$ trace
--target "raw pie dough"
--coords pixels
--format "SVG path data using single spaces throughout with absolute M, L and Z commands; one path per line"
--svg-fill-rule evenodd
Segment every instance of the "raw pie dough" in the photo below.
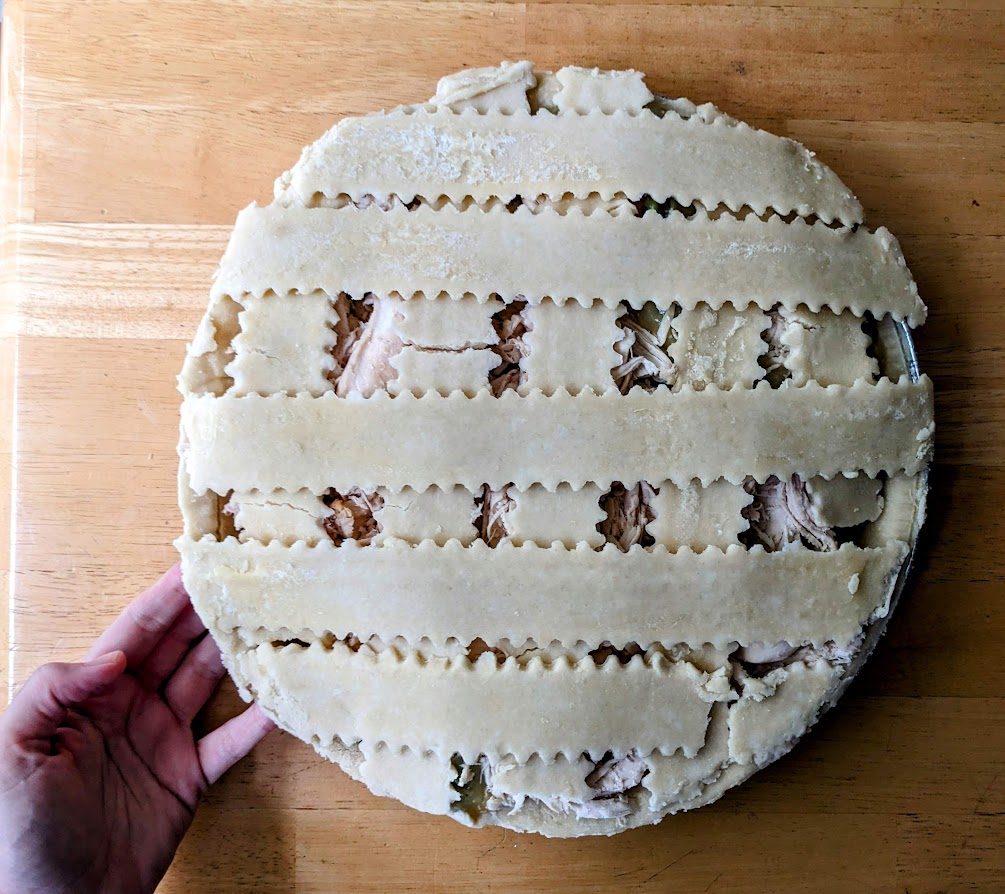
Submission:
M 922 521 L 933 434 L 931 383 L 908 368 L 899 337 L 926 314 L 894 236 L 862 227 L 861 207 L 849 190 L 804 147 L 737 122 L 711 106 L 653 97 L 639 72 L 566 68 L 553 75 L 524 62 L 446 76 L 429 103 L 340 121 L 277 181 L 273 204 L 241 211 L 183 370 L 180 495 L 186 531 L 178 541 L 186 585 L 243 695 L 377 793 L 473 825 L 492 824 L 558 836 L 610 834 L 708 803 L 789 749 L 843 690 L 877 640 Z

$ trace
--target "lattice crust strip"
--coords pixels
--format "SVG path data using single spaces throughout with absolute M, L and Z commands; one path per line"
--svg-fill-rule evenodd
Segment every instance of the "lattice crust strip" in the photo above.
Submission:
M 623 666 L 613 657 L 598 668 L 590 657 L 576 663 L 561 660 L 546 666 L 539 658 L 521 666 L 513 659 L 498 667 L 493 655 L 475 663 L 432 658 L 422 661 L 413 653 L 402 659 L 391 650 L 375 653 L 365 648 L 355 652 L 338 642 L 332 649 L 291 645 L 278 649 L 269 644 L 230 657 L 239 679 L 255 693 L 261 705 L 291 732 L 306 740 L 356 742 L 364 740 L 442 756 L 458 753 L 467 761 L 511 755 L 523 763 L 533 754 L 577 756 L 586 750 L 598 760 L 608 749 L 621 757 L 629 751 L 696 754 L 704 742 L 711 702 L 723 697 L 722 670 L 711 676 L 685 661 L 670 663 L 658 653 L 646 662 L 639 655 Z
M 240 330 L 233 340 L 234 357 L 225 370 L 233 380 L 233 395 L 308 392 L 315 395 L 334 390 L 326 375 L 335 365 L 331 352 L 336 340 L 334 328 L 336 316 L 330 295 L 321 290 L 305 294 L 267 294 L 262 297 L 247 295 L 240 297 L 242 308 L 239 314 Z
M 536 304 L 547 296 L 560 300 L 572 297 L 585 304 L 598 297 L 612 307 L 625 300 L 636 307 L 649 300 L 664 309 L 675 303 L 688 310 L 703 301 L 715 309 L 728 302 L 741 307 L 753 302 L 766 311 L 777 304 L 793 311 L 802 303 L 816 313 L 821 307 L 905 319 L 913 326 L 925 321 L 925 309 L 896 239 L 882 227 L 874 233 L 771 219 L 669 215 L 622 216 L 542 213 L 444 209 L 311 208 L 252 205 L 240 212 L 213 289 L 213 295 L 322 290 L 332 293 L 471 294 L 484 301 L 494 293 L 508 300 L 521 296 Z
M 837 384 L 852 384 L 860 379 L 872 381 L 879 375 L 879 363 L 867 354 L 869 339 L 862 329 L 862 321 L 847 311 L 837 315 L 827 309 L 822 309 L 819 314 L 812 314 L 801 308 L 794 311 L 781 310 L 784 327 L 779 341 L 787 353 L 781 362 L 790 371 L 793 384 L 800 385 L 812 380 L 824 385 Z
M 812 724 L 839 682 L 843 670 L 823 660 L 805 664 L 798 662 L 774 671 L 747 691 L 733 707 L 721 702 L 712 704 L 703 745 L 693 758 L 679 751 L 667 756 L 658 751 L 639 757 L 645 770 L 641 783 L 648 795 L 648 808 L 656 813 L 674 804 L 678 810 L 703 797 L 728 768 L 763 765 L 786 751 Z M 449 757 L 429 752 L 419 753 L 364 741 L 359 744 L 363 759 L 358 775 L 376 794 L 393 796 L 411 806 L 436 814 L 448 813 L 461 796 L 453 785 L 457 772 Z M 500 800 L 504 808 L 519 809 L 528 798 L 571 811 L 594 800 L 598 793 L 586 780 L 596 765 L 583 755 L 569 758 L 559 754 L 552 762 L 535 753 L 523 764 L 509 755 L 492 764 L 485 781 L 489 798 Z
M 454 351 L 424 350 L 406 344 L 389 362 L 398 375 L 388 383 L 388 391 L 393 395 L 409 392 L 419 395 L 429 392 L 435 392 L 445 395 L 458 391 L 469 396 L 488 387 L 489 372 L 499 364 L 499 356 L 490 349 L 469 349 Z
M 768 328 L 769 322 L 765 313 L 754 305 L 741 310 L 727 304 L 717 310 L 703 305 L 691 310 L 683 310 L 672 322 L 675 339 L 670 349 L 670 356 L 676 367 L 678 384 L 689 384 L 699 391 L 710 384 L 725 389 L 737 384 L 748 388 L 764 377 L 765 372 L 757 361 L 768 347 L 761 337 L 761 333 Z
M 376 795 L 395 798 L 406 805 L 430 814 L 441 815 L 449 813 L 452 805 L 461 797 L 452 784 L 457 778 L 457 770 L 453 765 L 450 756 L 441 756 L 431 753 L 414 752 L 406 748 L 390 748 L 383 743 L 361 742 L 360 747 L 363 757 L 359 770 L 359 779 Z M 325 750 L 322 744 L 317 749 L 323 754 Z
M 396 316 L 395 331 L 404 344 L 425 348 L 453 350 L 468 348 L 479 348 L 497 344 L 499 339 L 493 328 L 492 315 L 504 307 L 503 302 L 496 300 L 479 302 L 471 298 L 460 298 L 455 300 L 445 297 L 430 297 L 423 300 L 400 301 L 395 304 Z
M 446 814 L 461 796 L 452 783 L 457 779 L 457 770 L 449 759 L 430 752 L 418 753 L 363 741 L 359 747 L 364 759 L 359 768 L 360 779 L 376 794 L 396 797 L 405 804 L 435 814 Z M 566 758 L 560 754 L 551 762 L 534 753 L 524 764 L 508 756 L 491 766 L 486 794 L 517 807 L 532 799 L 573 809 L 575 801 L 585 805 L 599 794 L 586 781 L 596 764 L 585 757 Z M 715 779 L 729 762 L 729 707 L 723 703 L 714 703 L 711 709 L 704 744 L 694 757 L 686 757 L 681 751 L 667 756 L 657 751 L 643 757 L 646 772 L 641 783 L 649 793 L 650 809 L 658 810 L 674 802 L 681 804 L 700 796 L 708 782 Z
M 536 482 L 551 490 L 564 481 L 578 488 L 590 481 L 606 489 L 612 481 L 673 481 L 683 486 L 695 478 L 705 484 L 722 476 L 736 485 L 749 475 L 762 482 L 770 475 L 803 476 L 906 471 L 914 475 L 929 459 L 933 434 L 931 381 L 923 376 L 918 382 L 881 380 L 876 385 L 783 387 L 773 390 L 763 380 L 756 389 L 642 392 L 639 388 L 622 397 L 617 392 L 518 396 L 510 391 L 495 399 L 485 390 L 468 399 L 458 391 L 446 398 L 431 392 L 418 399 L 407 392 L 393 398 L 380 391 L 370 399 L 307 396 L 189 397 L 182 403 L 183 455 L 194 491 L 312 490 L 386 487 L 390 489 L 464 486 L 473 492 L 485 482 L 497 490 L 511 481 L 523 491 Z M 570 480 L 569 469 L 577 470 L 577 480 Z
M 745 769 L 765 764 L 787 750 L 812 724 L 839 682 L 842 670 L 823 659 L 808 664 L 798 663 L 776 670 L 750 688 L 733 707 L 720 701 L 712 704 L 703 745 L 692 758 L 679 751 L 669 755 L 656 751 L 639 757 L 645 770 L 641 783 L 648 795 L 648 808 L 657 813 L 672 805 L 678 810 L 717 795 L 716 788 L 735 784 Z M 376 794 L 394 797 L 408 805 L 433 814 L 448 814 L 461 796 L 453 784 L 458 774 L 450 756 L 391 747 L 380 742 L 360 741 L 361 761 L 357 775 Z M 599 793 L 586 782 L 595 765 L 588 757 L 557 755 L 552 761 L 534 753 L 523 763 L 508 755 L 492 763 L 485 780 L 487 797 L 500 800 L 503 809 L 518 809 L 530 799 L 576 812 L 576 804 L 588 805 Z M 314 746 L 324 755 L 330 748 L 317 737 Z
M 596 192 L 606 199 L 621 191 L 636 199 L 648 194 L 661 201 L 673 197 L 686 206 L 696 199 L 711 209 L 722 203 L 735 211 L 746 205 L 762 215 L 767 209 L 853 224 L 862 221 L 861 205 L 835 174 L 798 143 L 723 118 L 707 123 L 697 116 L 685 119 L 671 111 L 661 118 L 646 110 L 634 116 L 626 112 L 552 115 L 441 110 L 405 109 L 343 120 L 305 150 L 296 166 L 277 182 L 278 202 L 309 204 L 317 194 L 385 197 L 394 194 L 406 202 L 417 196 L 483 201 L 496 196 L 507 202 L 518 195 L 559 197 L 569 192 L 580 198 Z
M 427 539 L 441 545 L 453 539 L 466 546 L 476 539 L 477 532 L 472 520 L 475 512 L 474 494 L 465 488 L 459 486 L 443 489 L 435 487 L 420 491 L 407 487 L 396 493 L 384 488 L 377 488 L 381 506 L 373 515 L 380 529 L 373 541 L 374 545 L 380 545 L 389 540 L 396 539 L 415 544 Z
M 700 552 L 707 545 L 725 549 L 737 542 L 738 535 L 748 529 L 749 523 L 741 512 L 752 502 L 753 497 L 741 486 L 717 479 L 704 488 L 692 482 L 679 487 L 666 481 L 651 501 L 656 518 L 646 528 L 657 544 L 665 545 L 672 553 L 683 547 Z
M 525 394 L 536 388 L 547 394 L 563 388 L 574 394 L 587 387 L 600 394 L 613 386 L 611 370 L 620 363 L 620 356 L 613 348 L 614 343 L 624 336 L 616 321 L 625 308 L 619 307 L 611 308 L 598 303 L 584 306 L 572 301 L 563 306 L 547 300 L 524 311 L 530 330 L 523 338 L 529 353 L 521 364 L 525 374 L 519 391 Z
M 582 543 L 590 547 L 602 547 L 606 539 L 596 527 L 607 515 L 599 504 L 603 493 L 596 485 L 587 485 L 575 492 L 566 484 L 561 484 L 552 493 L 537 484 L 523 491 L 511 489 L 510 494 L 514 504 L 508 518 L 510 538 L 515 545 L 519 546 L 526 542 L 547 547 L 557 541 L 570 550 Z
M 439 645 L 453 637 L 466 644 L 474 639 L 574 643 L 606 639 L 620 647 L 630 642 L 726 646 L 730 642 L 849 643 L 872 617 L 885 615 L 890 586 L 905 556 L 907 546 L 896 541 L 878 549 L 860 549 L 848 544 L 829 554 L 796 547 L 773 553 L 733 545 L 725 551 L 712 547 L 697 555 L 684 547 L 672 555 L 661 546 L 631 551 L 524 547 L 503 543 L 493 549 L 478 541 L 465 548 L 455 540 L 440 548 L 428 541 L 415 548 L 397 540 L 375 550 L 349 542 L 338 548 L 324 542 L 315 546 L 248 543 L 180 538 L 176 543 L 183 557 L 185 577 L 197 609 L 221 638 L 236 630 L 269 632 L 287 630 L 391 639 L 398 635 L 413 643 L 424 637 Z
M 279 490 L 268 493 L 257 491 L 233 494 L 223 510 L 233 515 L 234 525 L 242 542 L 253 541 L 268 543 L 275 540 L 288 545 L 298 541 L 313 545 L 329 538 L 324 527 L 324 519 L 331 515 L 332 511 L 323 501 L 321 497 L 306 490 L 291 492 Z

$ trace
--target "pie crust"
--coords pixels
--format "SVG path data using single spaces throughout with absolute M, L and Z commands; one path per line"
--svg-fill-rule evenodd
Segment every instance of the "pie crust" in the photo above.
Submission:
M 923 323 L 926 311 L 894 236 L 865 228 L 855 195 L 804 147 L 740 123 L 712 107 L 653 96 L 640 73 L 567 68 L 552 74 L 521 62 L 444 77 L 430 102 L 340 121 L 277 181 L 275 201 L 241 211 L 183 369 L 179 491 L 185 533 L 177 540 L 187 587 L 242 695 L 380 795 L 464 822 L 560 836 L 610 834 L 711 802 L 789 749 L 846 687 L 886 625 L 922 523 L 934 432 L 931 385 L 901 348 L 908 327 Z

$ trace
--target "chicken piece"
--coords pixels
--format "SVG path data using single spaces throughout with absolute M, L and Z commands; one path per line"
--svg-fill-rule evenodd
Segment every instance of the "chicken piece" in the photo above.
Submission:
M 833 666 L 844 664 L 848 664 L 859 651 L 865 638 L 864 632 L 860 631 L 858 635 L 849 642 L 840 644 L 833 641 L 828 641 L 819 646 L 805 645 L 797 649 L 787 658 L 782 661 L 787 665 L 798 661 L 810 665 L 822 660 L 826 661 Z
M 603 798 L 621 794 L 640 784 L 648 769 L 645 762 L 633 749 L 623 758 L 606 757 L 596 764 L 595 768 L 586 778 L 587 784 L 596 791 L 595 798 Z
M 820 551 L 830 551 L 837 548 L 837 541 L 832 530 L 818 525 L 804 483 L 796 474 L 783 481 L 772 475 L 762 484 L 751 481 L 744 486 L 754 499 L 744 512 L 750 523 L 750 531 L 756 543 L 760 543 L 768 551 L 776 551 L 801 540 L 808 548 Z
M 607 513 L 607 518 L 598 525 L 598 529 L 606 538 L 608 542 L 616 544 L 623 552 L 627 552 L 630 547 L 636 544 L 651 545 L 654 540 L 646 534 L 645 526 L 654 519 L 654 514 L 649 503 L 656 494 L 648 483 L 643 481 L 628 489 L 619 482 L 615 482 L 611 490 L 601 501 L 601 506 Z
M 334 329 L 336 336 L 336 341 L 333 351 L 334 366 L 329 375 L 333 384 L 337 383 L 346 366 L 350 355 L 373 311 L 375 299 L 372 293 L 366 293 L 362 299 L 354 299 L 345 293 L 339 293 L 333 302 L 336 318 Z
M 625 394 L 637 384 L 651 392 L 661 385 L 670 385 L 674 379 L 674 365 L 666 349 L 667 342 L 670 336 L 673 315 L 669 312 L 658 312 L 651 303 L 647 303 L 639 313 L 630 310 L 617 322 L 625 334 L 614 346 L 624 361 L 612 370 L 612 376 L 621 393 Z
M 554 765 L 544 766 L 533 761 L 522 767 L 507 763 L 507 757 L 497 766 L 485 761 L 480 764 L 477 778 L 485 783 L 487 797 L 483 808 L 491 812 L 520 810 L 526 803 L 539 804 L 556 813 L 572 813 L 581 819 L 600 819 L 627 816 L 633 811 L 625 793 L 637 786 L 648 771 L 646 763 L 634 751 L 619 760 L 609 755 L 594 765 L 586 776 L 578 775 L 589 762 L 586 758 L 570 761 L 562 759 Z M 471 788 L 477 775 L 472 772 L 460 776 L 460 781 Z M 563 792 L 559 795 L 547 796 L 543 792 L 556 786 Z
M 523 338 L 531 328 L 527 319 L 523 312 L 527 305 L 526 301 L 514 301 L 493 315 L 493 326 L 499 339 L 498 344 L 492 346 L 492 350 L 500 356 L 500 362 L 489 374 L 489 384 L 494 396 L 498 396 L 505 390 L 516 390 L 523 384 L 524 374 L 521 368 L 521 361 L 529 355 L 529 350 Z
M 370 303 L 370 314 L 360 321 L 362 314 L 356 315 L 351 307 L 345 310 L 336 303 L 339 321 L 335 328 L 338 339 L 335 351 L 337 375 L 336 394 L 342 398 L 355 391 L 364 397 L 370 397 L 377 391 L 386 389 L 387 383 L 396 377 L 397 373 L 390 361 L 400 352 L 403 344 L 396 331 L 395 320 L 399 298 L 378 298 L 369 294 L 364 301 Z M 346 329 L 344 340 L 341 327 Z
M 485 485 L 480 496 L 475 499 L 476 509 L 472 520 L 478 531 L 479 537 L 491 547 L 496 547 L 501 540 L 512 533 L 507 518 L 515 503 L 509 495 L 507 486 L 497 491 Z
M 373 537 L 380 532 L 380 527 L 373 515 L 383 507 L 383 499 L 376 493 L 366 494 L 358 488 L 353 488 L 343 495 L 333 490 L 323 500 L 333 512 L 323 520 L 324 528 L 337 547 L 347 540 L 356 540 L 363 546 L 369 545 Z

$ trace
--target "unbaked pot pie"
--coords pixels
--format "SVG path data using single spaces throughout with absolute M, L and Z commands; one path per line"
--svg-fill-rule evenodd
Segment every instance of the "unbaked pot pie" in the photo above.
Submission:
M 931 383 L 916 371 L 908 331 L 927 314 L 896 240 L 886 229 L 866 230 L 854 195 L 804 147 L 735 121 L 712 106 L 654 97 L 639 72 L 566 68 L 552 74 L 524 62 L 446 76 L 430 102 L 340 121 L 277 180 L 274 202 L 241 211 L 182 373 L 180 496 L 185 528 L 178 544 L 186 585 L 243 696 L 375 792 L 462 822 L 567 836 L 613 833 L 709 803 L 787 751 L 846 687 L 885 627 L 922 521 L 933 434 Z

